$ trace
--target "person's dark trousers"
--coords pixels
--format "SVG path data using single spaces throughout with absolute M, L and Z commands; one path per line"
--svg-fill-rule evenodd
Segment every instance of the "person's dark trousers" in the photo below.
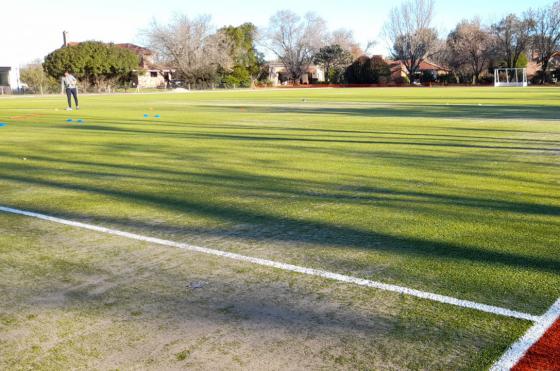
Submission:
M 72 96 L 74 97 L 74 101 L 77 108 L 79 106 L 78 101 L 77 93 L 77 89 L 75 88 L 67 88 L 66 91 L 68 103 L 68 107 L 72 108 L 71 100 Z

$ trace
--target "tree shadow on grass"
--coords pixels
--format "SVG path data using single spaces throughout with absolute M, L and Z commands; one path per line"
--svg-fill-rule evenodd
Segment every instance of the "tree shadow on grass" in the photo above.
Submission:
M 479 143 L 499 143 L 522 144 L 560 145 L 560 140 L 556 140 L 525 138 L 497 137 L 493 136 L 448 134 L 436 133 L 418 133 L 402 131 L 378 130 L 346 130 L 311 128 L 288 126 L 283 127 L 273 126 L 251 126 L 234 124 L 228 125 L 210 125 L 204 126 L 188 124 L 175 125 L 185 130 L 176 131 L 164 130 L 154 127 L 153 130 L 143 130 L 136 128 L 119 127 L 121 123 L 115 124 L 107 121 L 107 125 L 90 125 L 82 127 L 69 127 L 73 129 L 79 129 L 83 131 L 108 132 L 119 132 L 133 134 L 155 134 L 163 137 L 196 134 L 201 134 L 191 129 L 203 129 L 207 132 L 221 130 L 232 135 L 239 135 L 238 131 L 248 131 L 254 134 L 267 136 L 282 135 L 289 130 L 291 137 L 304 139 L 308 137 L 318 138 L 354 139 L 383 138 L 390 139 L 398 137 L 422 140 L 439 140 L 451 142 L 466 142 L 475 141 Z M 466 128 L 442 127 L 441 130 L 467 130 Z M 165 126 L 172 123 L 166 121 Z M 560 132 L 555 133 L 560 136 Z
M 150 193 L 103 188 L 92 185 L 65 183 L 50 180 L 11 175 L 2 175 L 3 178 L 21 183 L 98 194 L 149 206 L 166 209 L 170 211 L 210 218 L 235 225 L 246 224 L 259 227 L 236 231 L 238 237 L 275 242 L 304 243 L 359 249 L 383 251 L 405 256 L 415 256 L 456 261 L 465 261 L 477 263 L 503 265 L 518 269 L 525 269 L 560 274 L 560 259 L 553 259 L 509 252 L 493 251 L 478 247 L 439 242 L 407 237 L 402 237 L 321 222 L 289 217 L 283 217 L 253 210 L 222 204 L 211 203 L 190 199 L 182 199 Z M 461 202 L 473 207 L 486 205 L 489 209 L 501 207 L 505 210 L 529 214 L 534 213 L 541 215 L 560 215 L 560 208 L 546 205 L 517 205 L 513 203 L 495 203 L 458 197 L 450 200 L 442 196 L 437 196 L 447 202 Z M 34 210 L 65 217 L 83 220 L 89 216 L 72 214 L 56 209 Z M 158 226 L 152 226 L 151 230 L 157 232 Z M 382 192 L 400 194 L 388 190 Z M 205 232 L 212 235 L 212 229 Z
M 433 192 L 426 187 L 409 190 L 410 186 L 417 184 L 413 181 L 407 181 L 402 186 L 409 189 L 390 188 L 385 186 L 376 186 L 340 184 L 316 180 L 299 180 L 267 175 L 258 175 L 230 169 L 226 170 L 216 166 L 208 167 L 201 166 L 198 170 L 158 168 L 153 165 L 107 164 L 73 160 L 57 160 L 57 164 L 63 163 L 84 166 L 91 170 L 67 169 L 58 169 L 58 175 L 79 178 L 86 176 L 91 179 L 116 178 L 152 181 L 164 184 L 173 184 L 177 187 L 183 188 L 186 184 L 223 189 L 227 193 L 242 193 L 250 192 L 255 197 L 282 199 L 288 200 L 293 198 L 315 200 L 319 202 L 369 203 L 378 201 L 442 205 L 470 207 L 476 209 L 495 210 L 525 215 L 548 216 L 560 216 L 560 207 L 546 203 L 501 200 L 495 199 Z M 38 178 L 23 178 L 13 175 L 22 169 L 16 164 L 4 164 L 2 177 L 19 181 Z M 33 169 L 39 174 L 49 174 L 52 168 L 36 164 Z M 431 170 L 446 171 L 437 158 L 436 164 L 428 168 Z M 473 166 L 465 174 L 469 175 L 480 174 L 480 168 Z M 50 157 L 34 156 L 34 160 L 53 161 Z M 417 158 L 409 158 L 411 167 L 416 165 Z M 64 187 L 65 183 L 58 182 L 57 186 Z M 403 161 L 402 154 L 397 160 Z M 455 168 L 455 172 L 464 172 Z M 395 178 L 392 183 L 399 181 Z
M 527 151 L 533 151 L 557 153 L 560 149 L 559 147 L 523 146 L 500 145 L 500 142 L 493 142 L 497 145 L 474 144 L 467 141 L 455 141 L 426 138 L 411 138 L 408 136 L 383 137 L 374 139 L 364 139 L 361 137 L 347 137 L 344 139 L 338 136 L 322 137 L 310 135 L 304 136 L 297 134 L 291 134 L 282 133 L 282 135 L 273 133 L 257 135 L 247 134 L 207 133 L 165 132 L 125 128 L 121 128 L 113 126 L 98 126 L 93 125 L 86 127 L 73 127 L 74 129 L 84 131 L 99 131 L 135 135 L 146 135 L 178 138 L 192 140 L 220 140 L 243 141 L 266 142 L 291 142 L 296 143 L 301 142 L 308 143 L 331 144 L 351 144 L 374 145 L 413 146 L 439 148 L 454 148 L 494 150 Z M 546 143 L 547 144 L 556 144 L 556 142 Z
M 560 107 L 556 106 L 528 105 L 484 105 L 480 106 L 470 105 L 415 104 L 387 106 L 353 107 L 349 108 L 339 107 L 316 107 L 311 104 L 307 107 L 297 106 L 278 107 L 273 105 L 269 106 L 226 106 L 222 107 L 215 105 L 200 105 L 201 109 L 217 111 L 246 109 L 250 112 L 266 115 L 292 114 L 311 115 L 341 115 L 349 117 L 360 116 L 364 117 L 403 118 L 423 118 L 432 119 L 436 118 L 474 119 L 513 120 L 511 119 L 529 120 L 560 120 Z

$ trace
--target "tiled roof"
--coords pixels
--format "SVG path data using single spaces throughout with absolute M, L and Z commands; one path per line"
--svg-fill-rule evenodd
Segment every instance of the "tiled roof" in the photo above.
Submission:
M 431 62 L 424 60 L 422 60 L 419 65 L 419 70 L 422 71 L 428 70 L 445 71 L 449 71 L 448 69 Z M 402 61 L 398 60 L 396 61 L 387 61 L 392 71 L 396 70 L 400 69 L 398 68 L 404 69 L 406 68 L 402 62 Z
M 153 55 L 154 53 L 153 51 L 147 48 L 139 46 L 134 44 L 128 43 L 121 43 L 117 44 L 113 44 L 118 48 L 127 49 L 139 55 Z M 67 42 L 66 46 L 77 46 L 81 44 L 81 42 Z
M 139 46 L 134 44 L 128 43 L 121 43 L 119 44 L 115 44 L 115 46 L 120 48 L 127 49 L 134 52 L 139 55 L 154 55 L 153 51 L 147 48 Z

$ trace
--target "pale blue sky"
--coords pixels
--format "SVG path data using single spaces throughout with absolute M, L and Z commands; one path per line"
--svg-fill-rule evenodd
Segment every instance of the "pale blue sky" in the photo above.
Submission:
M 391 7 L 400 1 L 352 0 L 285 0 L 279 1 L 247 0 L 241 1 L 209 0 L 42 0 L 5 0 L 2 5 L 2 30 L 0 34 L 0 65 L 16 66 L 44 56 L 62 44 L 62 30 L 69 30 L 72 42 L 92 39 L 117 42 L 139 42 L 139 30 L 147 26 L 152 18 L 163 22 L 176 12 L 192 15 L 211 14 L 215 27 L 230 24 L 236 25 L 248 21 L 264 27 L 270 16 L 280 9 L 291 9 L 302 14 L 311 10 L 325 18 L 332 29 L 344 27 L 353 30 L 358 41 L 364 45 L 370 40 L 378 40 L 377 53 L 386 54 L 386 44 L 379 39 L 380 30 Z M 533 0 L 529 2 L 520 0 L 472 0 L 464 1 L 436 0 L 436 15 L 434 26 L 442 33 L 447 33 L 460 19 L 478 16 L 484 21 L 491 21 L 507 13 L 520 13 L 530 7 L 537 7 L 547 5 L 553 0 Z

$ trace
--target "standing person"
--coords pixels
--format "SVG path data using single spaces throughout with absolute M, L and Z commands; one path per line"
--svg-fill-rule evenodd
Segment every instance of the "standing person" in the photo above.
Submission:
M 65 71 L 63 79 L 62 78 L 68 101 L 68 106 L 67 111 L 72 111 L 72 104 L 71 99 L 73 95 L 75 104 L 77 110 L 79 110 L 78 98 L 77 93 L 77 79 L 67 71 Z

